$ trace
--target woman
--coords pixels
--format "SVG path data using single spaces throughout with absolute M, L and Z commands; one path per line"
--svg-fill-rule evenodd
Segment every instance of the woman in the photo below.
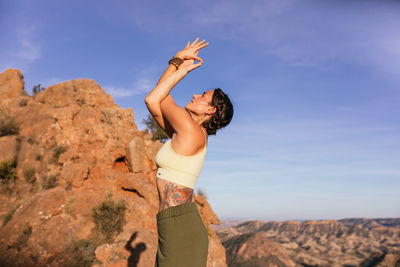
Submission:
M 154 89 L 146 96 L 145 101 L 147 107 L 155 120 L 171 139 L 166 142 L 156 155 L 156 163 L 158 167 L 156 178 L 159 197 L 159 209 L 157 214 L 158 246 L 155 267 L 206 267 L 208 248 L 208 233 L 198 212 L 196 204 L 192 202 L 193 190 L 205 159 L 208 134 L 214 135 L 218 129 L 224 127 L 231 121 L 233 114 L 233 107 L 228 97 L 223 93 L 221 89 L 209 90 L 200 95 L 193 95 L 193 99 L 186 105 L 184 109 L 176 105 L 169 93 L 174 86 L 191 71 L 201 66 L 203 61 L 198 55 L 199 50 L 207 46 L 204 40 L 199 43 L 197 38 L 191 45 L 189 41 L 185 48 L 177 53 L 175 57 L 169 61 L 170 65 L 162 76 Z

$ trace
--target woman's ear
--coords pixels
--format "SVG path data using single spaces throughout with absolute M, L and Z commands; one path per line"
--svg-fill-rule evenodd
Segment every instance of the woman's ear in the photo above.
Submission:
M 214 114 L 216 111 L 216 107 L 211 106 L 210 108 L 209 106 L 208 113 L 206 114 L 210 115 Z

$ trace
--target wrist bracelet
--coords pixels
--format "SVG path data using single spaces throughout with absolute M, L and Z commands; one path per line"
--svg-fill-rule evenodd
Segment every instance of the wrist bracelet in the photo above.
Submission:
M 176 57 L 174 57 L 167 62 L 170 64 L 171 66 L 171 64 L 175 66 L 177 71 L 178 69 L 178 68 L 184 61 L 184 60 L 180 58 L 175 56 Z

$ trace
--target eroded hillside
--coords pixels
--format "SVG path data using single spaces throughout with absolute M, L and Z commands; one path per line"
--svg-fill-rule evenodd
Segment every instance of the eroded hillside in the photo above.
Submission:
M 153 266 L 157 247 L 156 215 L 158 207 L 158 199 L 155 183 L 155 155 L 162 143 L 152 141 L 152 136 L 145 131 L 137 131 L 132 108 L 124 110 L 114 103 L 112 98 L 94 80 L 82 79 L 69 81 L 51 86 L 32 97 L 25 92 L 21 71 L 9 69 L 0 75 L 0 175 L 1 179 L 0 212 L 2 223 L 0 230 L 0 266 Z M 225 267 L 225 251 L 210 225 L 220 222 L 203 196 L 195 196 L 202 218 L 209 230 L 210 240 L 208 266 Z
M 250 221 L 241 223 L 235 226 L 227 227 L 216 227 L 217 233 L 226 249 L 228 265 L 233 266 L 275 266 L 383 266 L 400 266 L 400 219 L 346 219 L 338 221 L 334 220 L 310 221 L 303 222 L 291 221 L 280 222 L 272 221 L 267 223 L 260 221 Z M 289 261 L 289 259 L 293 261 L 296 265 Z M 260 251 L 260 247 L 265 248 Z

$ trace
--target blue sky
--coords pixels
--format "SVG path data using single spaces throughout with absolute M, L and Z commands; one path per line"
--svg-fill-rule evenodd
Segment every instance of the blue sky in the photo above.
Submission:
M 10 68 L 18 68 L 23 72 L 28 93 L 39 83 L 45 87 L 59 82 L 80 78 L 94 79 L 123 108 L 133 108 L 138 129 L 143 129 L 142 119 L 148 114 L 143 98 L 152 89 L 167 66 L 167 61 L 188 43 L 197 37 L 211 43 L 198 54 L 204 61 L 203 65 L 186 76 L 171 92 L 177 103 L 183 106 L 191 99 L 191 94 L 220 86 L 231 97 L 235 108 L 234 118 L 230 125 L 209 139 L 208 156 L 196 186 L 205 191 L 216 214 L 223 219 L 337 219 L 349 217 L 400 217 L 400 211 L 400 56 L 400 1 L 351 0 L 347 1 L 328 0 L 324 1 L 312 0 L 221 1 L 217 0 L 171 1 L 51 1 L 47 0 L 27 1 L 0 1 L 0 71 Z

